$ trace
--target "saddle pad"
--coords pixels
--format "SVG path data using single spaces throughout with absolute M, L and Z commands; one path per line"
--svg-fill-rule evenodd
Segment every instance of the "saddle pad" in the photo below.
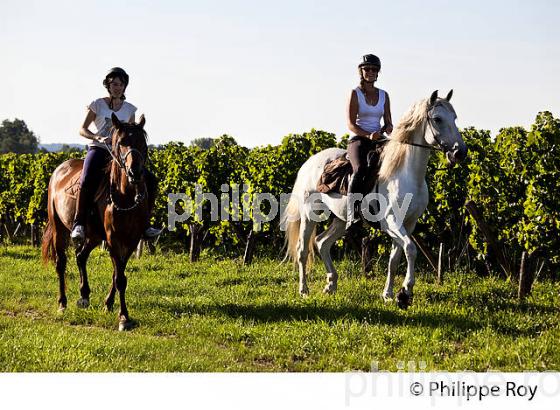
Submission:
M 75 200 L 77 200 L 79 193 L 80 189 L 80 184 L 81 174 L 80 174 L 73 178 L 68 186 L 65 190 L 65 194 L 69 196 Z M 108 190 L 109 186 L 108 182 L 108 178 L 104 178 L 100 183 L 94 196 L 94 201 L 97 202 L 104 200 L 108 195 Z
M 317 190 L 322 193 L 338 192 L 342 195 L 346 195 L 348 188 L 348 178 L 352 171 L 352 167 L 349 160 L 346 158 L 346 154 L 339 157 L 327 163 L 324 168 L 323 172 L 317 186 Z

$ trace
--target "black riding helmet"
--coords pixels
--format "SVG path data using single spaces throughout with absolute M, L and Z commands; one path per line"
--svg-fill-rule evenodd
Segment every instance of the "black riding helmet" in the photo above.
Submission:
M 103 81 L 103 85 L 108 89 L 111 80 L 118 77 L 119 78 L 124 82 L 126 88 L 129 82 L 129 77 L 125 70 L 119 67 L 114 67 L 109 70 Z
M 361 67 L 370 65 L 377 66 L 380 70 L 381 66 L 381 62 L 380 59 L 376 56 L 372 54 L 368 54 L 363 56 L 363 60 L 359 65 L 358 67 L 361 68 Z

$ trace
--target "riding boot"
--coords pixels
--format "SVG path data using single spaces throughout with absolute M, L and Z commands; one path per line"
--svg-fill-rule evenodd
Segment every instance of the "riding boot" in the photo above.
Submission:
M 356 194 L 360 193 L 359 188 L 361 184 L 361 178 L 354 175 L 351 180 L 347 195 L 347 208 L 346 231 L 347 233 L 354 230 L 360 226 L 361 218 L 360 219 L 361 211 L 361 201 L 353 200 L 352 194 Z
M 85 226 L 87 218 L 88 202 L 88 194 L 84 188 L 82 187 L 79 191 L 77 198 L 76 208 L 76 212 L 72 229 L 71 236 L 72 240 L 83 241 L 85 238 Z

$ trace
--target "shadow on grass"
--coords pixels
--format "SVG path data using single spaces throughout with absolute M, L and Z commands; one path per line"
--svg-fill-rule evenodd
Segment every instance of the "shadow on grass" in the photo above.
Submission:
M 464 317 L 451 314 L 417 312 L 410 315 L 397 311 L 370 309 L 346 306 L 334 307 L 300 306 L 285 304 L 243 305 L 235 304 L 227 304 L 219 305 L 198 305 L 168 306 L 168 311 L 172 311 L 174 315 L 198 314 L 203 315 L 224 315 L 234 319 L 240 318 L 261 323 L 288 322 L 298 322 L 319 321 L 333 324 L 342 319 L 355 321 L 360 323 L 381 324 L 395 326 L 407 326 L 437 328 L 450 325 L 461 331 L 472 331 L 485 327 L 487 323 L 481 323 Z
M 284 303 L 255 305 L 228 304 L 185 305 L 161 306 L 160 307 L 176 316 L 180 316 L 192 314 L 225 316 L 235 319 L 243 319 L 260 323 L 301 322 L 324 322 L 332 324 L 344 319 L 372 325 L 382 325 L 438 329 L 437 328 L 448 327 L 460 334 L 470 333 L 491 326 L 493 331 L 504 335 L 521 336 L 534 336 L 536 331 L 542 330 L 539 324 L 522 329 L 513 324 L 511 325 L 497 322 L 489 325 L 488 318 L 475 319 L 450 313 L 418 312 L 407 313 L 396 310 L 385 310 L 377 308 L 369 309 L 357 306 L 342 306 L 338 307 L 322 306 L 301 306 Z
M 514 290 L 496 289 L 478 293 L 458 294 L 450 291 L 433 293 L 426 293 L 426 299 L 431 303 L 448 303 L 452 302 L 459 305 L 472 306 L 481 306 L 487 311 L 493 313 L 499 312 L 518 313 L 529 313 L 538 315 L 557 314 L 558 310 L 555 306 L 545 306 L 525 300 L 521 302 L 516 299 Z
M 5 258 L 3 257 L 19 260 L 32 261 L 36 261 L 37 263 L 41 263 L 41 259 L 38 255 L 27 250 L 25 250 L 21 252 L 16 252 L 10 249 L 5 249 L 0 252 L 0 258 Z

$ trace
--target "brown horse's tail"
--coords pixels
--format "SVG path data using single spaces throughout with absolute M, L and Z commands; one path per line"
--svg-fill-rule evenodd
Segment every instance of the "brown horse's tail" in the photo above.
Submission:
M 50 261 L 55 261 L 55 249 L 54 240 L 53 229 L 51 221 L 49 221 L 46 226 L 43 234 L 42 243 L 42 259 L 44 264 L 46 264 Z

